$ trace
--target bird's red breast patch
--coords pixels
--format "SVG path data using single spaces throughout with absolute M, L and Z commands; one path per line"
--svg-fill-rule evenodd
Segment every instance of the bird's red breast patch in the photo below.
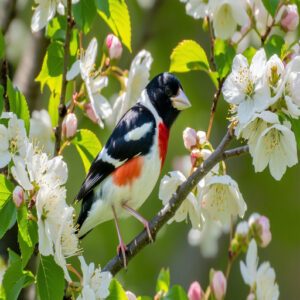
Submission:
M 134 180 L 138 178 L 140 175 L 142 170 L 143 162 L 143 158 L 141 157 L 136 157 L 131 159 L 115 170 L 112 175 L 114 184 L 118 186 L 122 186 L 130 184 L 132 184 Z
M 163 165 L 165 160 L 168 146 L 169 132 L 169 130 L 163 123 L 159 123 L 158 138 L 159 153 L 161 161 L 161 169 Z

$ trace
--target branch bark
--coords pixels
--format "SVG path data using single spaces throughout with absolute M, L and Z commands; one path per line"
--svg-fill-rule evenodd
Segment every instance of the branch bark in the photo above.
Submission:
M 233 134 L 232 129 L 229 129 L 219 145 L 207 160 L 179 187 L 177 191 L 172 197 L 167 205 L 161 209 L 155 217 L 149 222 L 149 226 L 152 237 L 155 238 L 159 230 L 174 216 L 176 211 L 180 206 L 187 196 L 204 176 L 219 162 L 230 157 L 237 156 L 247 152 L 248 150 L 247 146 L 239 147 L 231 150 L 225 151 L 226 148 L 233 138 Z M 128 262 L 143 249 L 146 245 L 152 243 L 149 239 L 147 231 L 143 230 L 140 234 L 135 237 L 127 246 L 126 257 L 127 262 Z M 114 275 L 118 273 L 124 266 L 123 261 L 120 256 L 117 255 L 109 261 L 103 270 L 111 272 Z
M 56 128 L 55 129 L 55 145 L 54 156 L 58 155 L 60 149 L 61 143 L 62 123 L 65 116 L 67 112 L 67 109 L 65 104 L 66 92 L 67 82 L 66 77 L 69 59 L 70 57 L 70 46 L 71 32 L 74 25 L 74 21 L 72 17 L 72 4 L 71 0 L 67 0 L 67 23 L 66 36 L 64 46 L 64 62 L 62 78 L 62 82 L 60 100 L 60 104 L 58 108 L 58 116 L 59 114 L 58 124 Z

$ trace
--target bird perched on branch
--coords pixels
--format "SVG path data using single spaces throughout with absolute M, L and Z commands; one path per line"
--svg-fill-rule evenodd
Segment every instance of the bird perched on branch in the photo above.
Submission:
M 138 219 L 145 227 L 151 240 L 152 239 L 148 222 L 136 211 L 146 200 L 154 188 L 165 160 L 168 145 L 169 131 L 171 126 L 181 111 L 191 106 L 177 78 L 169 73 L 162 73 L 154 78 L 143 91 L 138 101 L 121 119 L 116 126 L 106 144 L 93 162 L 77 196 L 77 200 L 82 200 L 82 205 L 78 220 L 78 234 L 79 238 L 84 236 L 97 225 L 111 219 L 115 220 L 119 241 L 119 248 L 122 254 L 124 266 L 126 267 L 126 246 L 121 237 L 118 219 L 131 215 Z

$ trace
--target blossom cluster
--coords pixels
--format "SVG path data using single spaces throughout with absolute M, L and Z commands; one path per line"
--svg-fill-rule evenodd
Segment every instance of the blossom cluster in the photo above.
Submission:
M 299 16 L 296 4 L 282 5 L 277 12 L 274 20 L 265 7 L 262 0 L 243 0 L 239 1 L 231 0 L 179 0 L 182 2 L 186 3 L 186 13 L 196 19 L 201 19 L 208 18 L 212 21 L 215 37 L 223 39 L 230 39 L 235 43 L 243 42 L 242 48 L 246 49 L 248 44 L 252 41 L 256 45 L 260 43 L 260 38 L 266 31 L 268 26 L 271 26 L 274 22 L 280 26 L 283 32 L 296 30 L 299 23 Z
M 205 256 L 210 256 L 216 253 L 215 243 L 222 231 L 228 229 L 231 223 L 232 218 L 243 217 L 247 207 L 242 195 L 239 190 L 237 182 L 233 180 L 230 176 L 226 174 L 223 161 L 212 169 L 197 185 L 193 192 L 190 192 L 169 223 L 175 221 L 179 222 L 185 220 L 189 217 L 193 228 L 189 235 L 189 239 L 192 244 L 198 244 L 200 240 L 207 239 L 207 248 L 202 249 Z M 189 171 L 184 174 L 180 171 L 173 171 L 163 177 L 160 184 L 159 197 L 165 206 L 170 199 L 173 193 L 175 193 L 179 185 L 183 183 L 196 166 L 199 165 L 210 156 L 213 150 L 210 144 L 206 139 L 205 132 L 197 131 L 188 127 L 183 133 L 184 143 L 186 147 L 190 152 L 190 161 L 184 160 L 184 167 L 188 166 Z M 182 171 L 184 169 L 179 167 Z
M 298 162 L 297 151 L 296 138 L 291 126 L 291 119 L 298 119 L 300 115 L 299 80 L 300 80 L 300 56 L 294 58 L 287 64 L 280 59 L 275 53 L 268 61 L 264 49 L 260 49 L 255 54 L 249 67 L 247 58 L 240 53 L 233 59 L 232 70 L 224 84 L 222 92 L 225 100 L 232 105 L 232 111 L 237 125 L 235 133 L 238 138 L 246 139 L 249 146 L 250 153 L 253 158 L 253 164 L 256 172 L 261 172 L 269 165 L 270 173 L 276 180 L 280 180 L 285 172 L 287 167 L 291 167 Z

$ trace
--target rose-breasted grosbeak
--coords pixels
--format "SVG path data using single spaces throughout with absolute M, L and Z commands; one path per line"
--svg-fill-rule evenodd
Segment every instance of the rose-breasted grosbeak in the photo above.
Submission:
M 147 220 L 140 215 L 136 211 L 144 202 L 148 198 L 156 183 L 165 160 L 168 145 L 169 131 L 171 126 L 181 111 L 191 106 L 177 78 L 170 73 L 162 73 L 154 78 L 146 87 L 139 100 L 120 120 L 106 144 L 93 162 L 77 196 L 77 200 L 82 200 L 82 205 L 79 217 L 77 222 L 79 227 L 78 236 L 82 237 L 97 225 L 111 219 L 115 219 L 118 235 L 124 263 L 126 266 L 125 255 L 126 247 L 122 240 L 118 224 L 118 218 L 132 215 L 146 226 L 150 240 L 151 236 Z

